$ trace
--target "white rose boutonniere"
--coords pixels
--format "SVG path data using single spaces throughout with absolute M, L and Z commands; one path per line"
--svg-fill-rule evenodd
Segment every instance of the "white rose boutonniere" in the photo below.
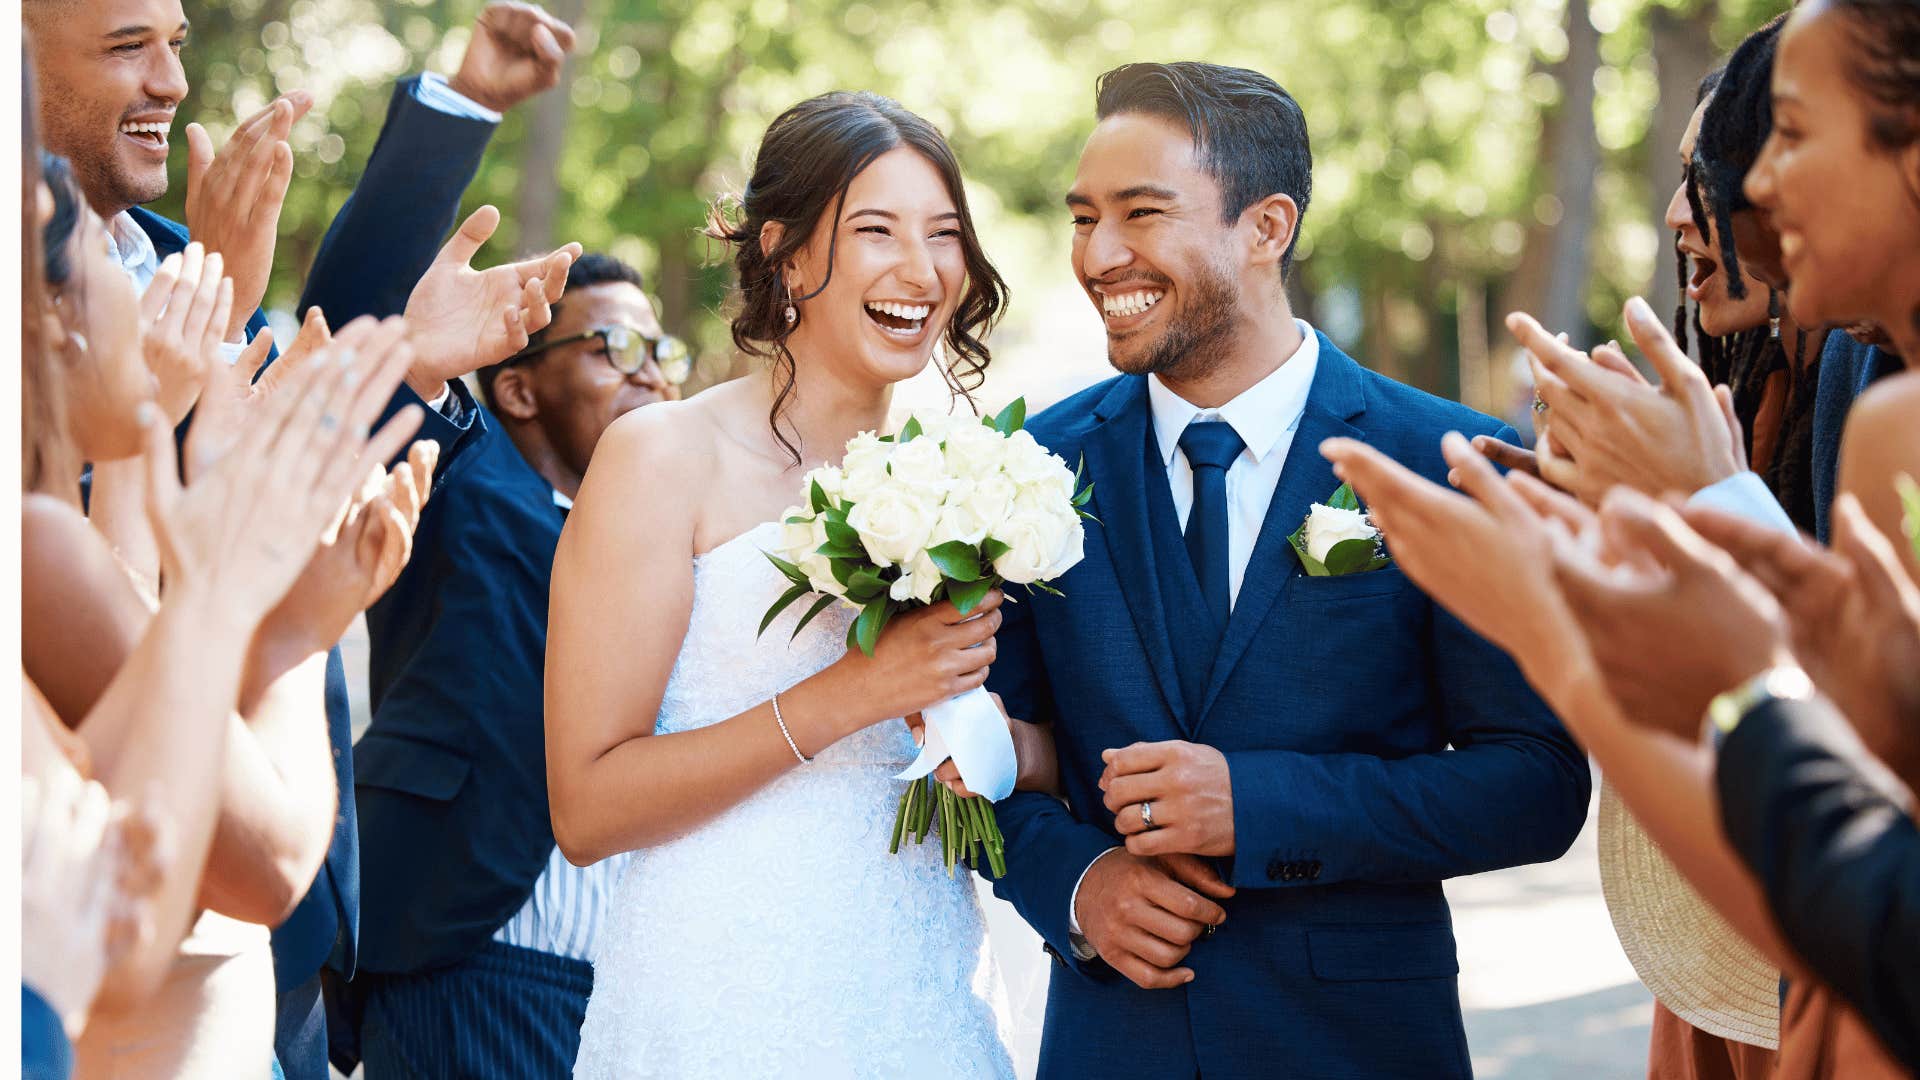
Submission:
M 1371 523 L 1350 487 L 1344 484 L 1325 502 L 1313 504 L 1302 523 L 1289 539 L 1309 576 L 1341 576 L 1381 569 L 1391 564 L 1391 557 L 1386 551 L 1380 533 Z

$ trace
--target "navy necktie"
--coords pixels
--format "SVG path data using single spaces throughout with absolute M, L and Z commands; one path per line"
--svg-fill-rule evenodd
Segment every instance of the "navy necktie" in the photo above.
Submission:
M 1192 469 L 1193 500 L 1185 532 L 1186 546 L 1205 601 L 1216 622 L 1216 629 L 1224 630 L 1230 611 L 1228 516 L 1225 474 L 1246 446 L 1230 424 L 1222 421 L 1195 421 L 1180 435 L 1179 444 Z

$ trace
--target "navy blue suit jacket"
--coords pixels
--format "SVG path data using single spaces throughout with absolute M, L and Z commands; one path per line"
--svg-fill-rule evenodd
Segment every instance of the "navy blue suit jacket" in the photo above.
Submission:
M 1900 368 L 1899 359 L 1881 349 L 1861 344 L 1842 330 L 1830 331 L 1821 354 L 1814 409 L 1812 450 L 1816 538 L 1824 543 L 1829 539 L 1831 505 L 1836 495 L 1839 455 L 1846 418 L 1853 403 L 1877 379 Z
M 554 847 L 547 800 L 543 715 L 544 665 L 550 573 L 564 518 L 549 484 L 527 463 L 493 417 L 485 416 L 486 430 L 446 476 L 418 524 L 412 559 L 390 591 L 369 610 L 373 719 L 354 751 L 364 871 L 361 970 L 389 973 L 418 972 L 459 962 L 480 947 L 525 902 Z
M 1396 568 L 1327 579 L 1306 576 L 1286 539 L 1340 485 L 1317 447 L 1327 436 L 1359 437 L 1429 478 L 1445 482 L 1439 440 L 1449 429 L 1514 437 L 1497 422 L 1362 369 L 1322 335 L 1317 372 L 1265 523 L 1195 713 L 1188 712 L 1177 638 L 1212 634 L 1188 596 L 1168 593 L 1169 565 L 1191 579 L 1174 522 L 1154 541 L 1154 502 L 1168 497 L 1165 470 L 1147 465 L 1151 411 L 1144 376 L 1117 377 L 1047 410 L 1029 425 L 1035 438 L 1071 463 L 1083 457 L 1094 491 L 1085 560 L 1058 583 L 1065 597 L 1036 594 L 1008 607 L 989 684 L 1014 715 L 1053 723 L 1067 802 L 1023 791 L 998 804 L 1009 873 L 994 886 L 1036 928 L 1056 956 L 1040 1062 L 1040 1077 L 1465 1077 L 1471 1075 L 1456 986 L 1457 960 L 1442 878 L 1558 857 L 1582 825 L 1591 788 L 1585 758 L 1503 654 L 1433 603 Z M 1217 935 L 1197 941 L 1186 961 L 1197 978 L 1179 990 L 1142 991 L 1102 963 L 1069 960 L 1068 900 L 1089 861 L 1120 841 L 1097 787 L 1103 749 L 1162 739 L 1201 742 L 1221 750 L 1229 763 L 1237 854 L 1218 865 L 1238 892 Z
M 356 190 L 336 216 L 312 268 L 300 311 L 318 303 L 336 328 L 361 315 L 387 316 L 404 311 L 406 299 L 455 223 L 461 197 L 476 172 L 494 125 L 448 115 L 418 102 L 413 91 L 417 80 L 406 80 L 395 89 L 383 131 Z M 326 677 L 326 706 L 340 795 L 334 838 L 321 873 L 294 913 L 273 934 L 276 981 L 281 992 L 311 980 L 338 945 L 343 951 L 343 969 L 352 972 L 359 925 L 359 865 L 353 793 L 351 718 L 343 666 L 337 648 L 329 654 Z M 459 425 L 429 408 L 419 436 L 441 444 L 441 476 L 461 451 L 473 426 L 474 407 L 464 386 L 452 384 L 470 419 Z M 138 207 L 131 214 L 151 238 L 162 258 L 185 247 L 189 238 L 185 227 Z M 381 422 L 408 404 L 425 404 L 404 384 L 388 405 Z M 248 323 L 249 338 L 267 324 L 263 313 L 256 311 Z

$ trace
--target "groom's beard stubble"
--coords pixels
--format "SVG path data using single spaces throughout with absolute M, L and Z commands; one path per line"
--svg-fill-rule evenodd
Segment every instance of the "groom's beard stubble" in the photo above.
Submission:
M 1175 314 L 1157 340 L 1135 355 L 1122 356 L 1109 344 L 1109 363 L 1124 374 L 1137 375 L 1156 374 L 1184 379 L 1204 377 L 1224 359 L 1233 332 L 1238 298 L 1234 280 L 1214 265 L 1203 265 L 1193 276 L 1186 291 L 1190 299 L 1184 308 Z

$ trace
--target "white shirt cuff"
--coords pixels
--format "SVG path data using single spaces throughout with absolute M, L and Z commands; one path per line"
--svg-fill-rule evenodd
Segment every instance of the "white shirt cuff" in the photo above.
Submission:
M 236 364 L 241 356 L 249 346 L 245 343 L 238 344 L 227 342 L 220 342 L 219 347 L 221 358 L 230 366 Z
M 498 124 L 502 119 L 502 114 L 479 104 L 452 89 L 444 76 L 430 72 L 421 74 L 415 96 L 422 103 L 441 112 L 458 117 Z
M 452 396 L 451 382 L 443 383 L 443 390 L 428 404 L 428 408 L 443 415 L 447 414 L 446 406 Z
M 1798 530 L 1760 476 L 1752 471 L 1745 471 L 1724 479 L 1694 493 L 1688 500 L 1689 505 L 1702 506 L 1733 514 L 1792 535 L 1797 535 Z
M 1108 849 L 1090 861 L 1077 880 L 1069 898 L 1069 918 L 1068 922 L 1069 940 L 1075 959 L 1085 962 L 1096 958 L 1099 954 L 1086 939 L 1077 920 L 1077 895 L 1087 873 L 1102 859 L 1121 848 L 1117 846 Z

